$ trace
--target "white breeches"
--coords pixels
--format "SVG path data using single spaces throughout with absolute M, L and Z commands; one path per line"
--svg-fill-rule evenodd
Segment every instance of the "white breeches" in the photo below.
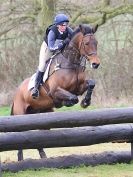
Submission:
M 44 70 L 46 62 L 53 54 L 49 49 L 45 41 L 44 40 L 41 46 L 39 58 L 39 66 L 38 67 L 39 71 L 44 72 Z

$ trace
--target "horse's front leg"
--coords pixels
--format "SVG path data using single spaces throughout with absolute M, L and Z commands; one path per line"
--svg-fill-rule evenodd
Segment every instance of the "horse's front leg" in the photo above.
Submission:
M 80 106 L 81 104 L 81 107 L 85 108 L 89 106 L 91 103 L 91 97 L 93 90 L 95 86 L 95 80 L 90 79 L 90 81 L 89 79 L 86 83 L 87 88 L 87 92 L 84 99 L 82 100 Z
M 56 105 L 56 102 L 61 102 L 62 104 L 62 106 L 73 106 L 73 105 L 78 103 L 78 97 L 75 95 L 66 90 L 62 89 L 63 88 L 58 87 L 52 95 L 53 98 Z

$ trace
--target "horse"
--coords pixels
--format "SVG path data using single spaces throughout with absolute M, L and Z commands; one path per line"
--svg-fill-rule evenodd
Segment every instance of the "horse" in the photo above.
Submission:
M 95 81 L 91 79 L 86 81 L 85 74 L 86 62 L 89 61 L 92 68 L 97 69 L 100 64 L 100 60 L 97 53 L 97 45 L 98 43 L 95 37 L 94 33 L 97 31 L 98 25 L 94 27 L 89 27 L 91 26 L 85 24 L 81 24 L 74 30 L 73 35 L 68 45 L 65 46 L 63 50 L 53 56 L 49 71 L 49 76 L 45 83 L 42 84 L 39 89 L 40 93 L 39 98 L 35 99 L 32 98 L 30 89 L 28 91 L 28 85 L 30 81 L 30 78 L 25 79 L 20 85 L 17 90 L 13 100 L 11 111 L 11 115 L 16 115 L 31 114 L 40 113 L 53 112 L 55 108 L 59 108 L 63 106 L 73 106 L 79 102 L 78 97 L 79 96 L 86 92 L 85 96 L 80 103 L 81 107 L 85 108 L 90 105 L 91 101 L 91 97 L 93 90 L 95 86 Z M 42 147 L 38 150 L 41 158 L 46 158 L 46 155 Z M 18 161 L 23 160 L 23 152 L 21 148 L 18 152 Z

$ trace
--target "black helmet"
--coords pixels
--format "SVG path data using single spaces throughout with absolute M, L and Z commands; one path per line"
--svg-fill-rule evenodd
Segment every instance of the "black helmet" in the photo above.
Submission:
M 64 14 L 57 14 L 54 19 L 54 24 L 59 25 L 65 22 L 69 22 L 69 21 L 68 17 Z

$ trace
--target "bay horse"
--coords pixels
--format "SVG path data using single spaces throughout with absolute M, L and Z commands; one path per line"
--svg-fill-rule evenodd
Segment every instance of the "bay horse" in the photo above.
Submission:
M 85 108 L 90 105 L 91 98 L 92 92 L 95 86 L 95 81 L 90 79 L 91 80 L 85 80 L 85 72 L 86 61 L 89 61 L 92 68 L 97 69 L 100 64 L 100 60 L 97 54 L 97 41 L 94 35 L 95 32 L 97 31 L 98 25 L 92 28 L 89 25 L 81 24 L 74 30 L 73 35 L 71 39 L 69 44 L 59 53 L 54 56 L 50 67 L 49 76 L 45 83 L 40 86 L 40 94 L 39 98 L 35 99 L 32 98 L 30 89 L 28 91 L 28 86 L 30 78 L 25 79 L 21 84 L 17 90 L 14 98 L 11 111 L 11 115 L 15 115 L 30 114 L 38 113 L 53 112 L 54 108 L 58 108 L 64 106 L 72 106 L 78 103 L 78 96 L 86 92 L 85 98 L 81 101 L 81 107 Z M 43 147 L 41 147 L 38 150 L 41 158 L 45 158 L 46 156 L 45 152 L 43 151 Z M 23 152 L 21 148 L 18 152 L 18 161 L 23 160 Z

